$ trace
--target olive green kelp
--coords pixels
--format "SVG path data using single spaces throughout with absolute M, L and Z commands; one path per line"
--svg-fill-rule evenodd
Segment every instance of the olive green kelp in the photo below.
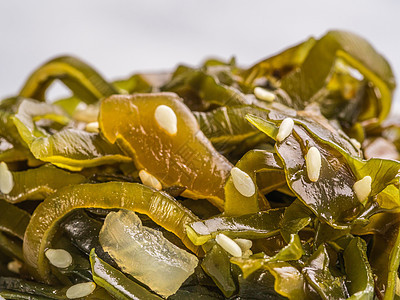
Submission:
M 0 101 L 0 299 L 291 299 L 295 300 L 322 299 L 400 299 L 400 122 L 388 119 L 395 83 L 392 70 L 385 58 L 363 38 L 345 31 L 331 31 L 319 38 L 310 38 L 246 68 L 239 66 L 234 58 L 227 61 L 208 59 L 198 67 L 181 65 L 169 73 L 138 73 L 110 82 L 81 60 L 67 56 L 52 59 L 33 71 L 17 95 Z M 70 97 L 48 101 L 47 90 L 55 80 L 63 83 L 71 92 Z

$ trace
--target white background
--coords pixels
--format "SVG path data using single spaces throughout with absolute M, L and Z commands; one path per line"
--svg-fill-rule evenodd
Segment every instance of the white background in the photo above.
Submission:
M 234 55 L 241 66 L 249 65 L 284 48 L 300 41 L 311 35 L 319 37 L 329 29 L 345 29 L 360 34 L 371 42 L 391 63 L 397 78 L 400 78 L 400 1 L 346 0 L 325 1 L 317 0 L 286 1 L 250 0 L 245 1 L 227 0 L 145 0 L 141 1 L 125 0 L 70 0 L 66 1 L 48 0 L 0 0 L 0 98 L 17 93 L 26 78 L 32 70 L 50 58 L 62 54 L 75 55 L 90 63 L 108 79 L 124 77 L 136 71 L 147 71 L 170 70 L 180 63 L 196 65 L 203 61 L 205 57 L 212 56 L 228 59 Z M 400 92 L 395 96 L 397 114 L 400 110 Z

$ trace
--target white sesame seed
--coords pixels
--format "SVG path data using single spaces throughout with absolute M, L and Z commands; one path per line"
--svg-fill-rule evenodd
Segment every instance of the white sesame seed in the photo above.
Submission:
M 12 272 L 18 274 L 20 273 L 20 269 L 22 268 L 22 263 L 20 261 L 16 260 L 14 260 L 10 261 L 7 265 L 7 269 Z
M 285 118 L 282 122 L 279 128 L 278 134 L 277 134 L 276 138 L 278 142 L 281 142 L 289 136 L 292 132 L 294 126 L 294 122 L 292 118 Z
M 207 235 L 211 234 L 210 229 L 210 228 L 206 226 L 203 222 L 199 221 L 198 222 L 192 223 L 191 227 L 195 230 L 197 234 L 202 235 Z M 211 219 L 210 221 L 212 221 Z
M 241 257 L 242 255 L 242 251 L 239 245 L 230 238 L 223 234 L 218 234 L 216 237 L 216 242 L 226 251 L 230 254 L 235 257 Z
M 154 188 L 158 190 L 162 190 L 162 186 L 159 180 L 155 177 L 146 171 L 144 170 L 140 170 L 139 172 L 139 176 L 143 184 Z
M 258 99 L 263 100 L 269 102 L 270 102 L 274 101 L 276 97 L 275 94 L 263 88 L 259 87 L 255 87 L 253 93 L 254 91 L 254 94 Z
M 253 255 L 253 252 L 249 249 L 244 252 L 243 253 L 242 257 L 247 258 L 248 258 Z
M 350 140 L 352 144 L 355 148 L 359 150 L 360 148 L 361 150 L 361 143 L 357 140 L 353 138 L 350 139 Z
M 12 173 L 10 172 L 6 163 L 2 162 L 0 164 L 0 192 L 4 194 L 9 194 L 12 190 L 14 186 L 14 182 Z
M 89 295 L 95 290 L 96 286 L 97 285 L 93 282 L 84 282 L 86 283 L 82 283 L 76 284 L 70 287 L 66 292 L 66 294 L 67 298 L 71 299 L 75 299 L 85 297 Z
M 371 189 L 372 179 L 370 176 L 365 176 L 365 177 L 359 180 L 353 185 L 353 189 L 359 201 L 363 204 L 365 204 L 366 200 L 367 200 L 370 193 L 371 193 Z
M 175 135 L 177 132 L 177 118 L 175 112 L 169 107 L 165 105 L 160 105 L 156 108 L 154 116 L 159 126 L 164 129 L 167 133 L 171 135 Z
M 255 186 L 253 181 L 249 175 L 238 168 L 237 167 L 233 167 L 231 171 L 231 174 L 234 186 L 239 193 L 246 197 L 250 197 L 254 195 L 255 193 Z
M 99 123 L 97 122 L 91 122 L 86 125 L 85 129 L 87 132 L 91 132 L 98 133 L 99 131 Z
M 45 255 L 48 259 L 50 263 L 58 268 L 65 268 L 69 267 L 72 263 L 72 257 L 69 252 L 63 249 L 48 249 L 45 253 Z
M 237 238 L 233 240 L 240 246 L 240 247 L 243 253 L 244 252 L 248 250 L 252 247 L 252 241 L 248 239 Z
M 318 181 L 320 175 L 321 163 L 321 155 L 319 151 L 316 147 L 311 147 L 308 151 L 306 157 L 306 162 L 307 174 L 310 181 L 314 182 Z

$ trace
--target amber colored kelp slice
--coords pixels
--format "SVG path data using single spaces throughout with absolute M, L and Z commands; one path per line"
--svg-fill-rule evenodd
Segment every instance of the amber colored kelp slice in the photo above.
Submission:
M 111 182 L 100 184 L 85 184 L 69 186 L 64 188 L 47 198 L 38 206 L 33 215 L 25 233 L 23 248 L 25 260 L 28 265 L 37 271 L 39 279 L 49 282 L 51 278 L 49 265 L 44 255 L 45 249 L 51 245 L 51 240 L 57 229 L 59 223 L 64 216 L 76 209 L 83 208 L 124 209 L 148 215 L 154 222 L 177 235 L 189 249 L 196 252 L 197 248 L 190 241 L 186 234 L 185 225 L 198 221 L 198 219 L 192 212 L 185 208 L 173 198 L 164 192 L 160 192 L 140 184 L 134 183 Z
M 138 169 L 144 169 L 158 179 L 164 187 L 177 186 L 182 186 L 186 188 L 182 195 L 196 199 L 206 198 L 221 210 L 224 202 L 224 186 L 232 167 L 228 161 L 214 149 L 209 140 L 205 137 L 191 111 L 185 106 L 177 95 L 172 93 L 158 93 L 153 94 L 115 95 L 104 100 L 101 106 L 99 120 L 100 129 L 104 136 L 112 143 L 116 142 L 133 158 Z M 177 133 L 173 135 L 167 133 L 160 127 L 154 117 L 156 108 L 161 105 L 165 105 L 171 108 L 177 117 Z

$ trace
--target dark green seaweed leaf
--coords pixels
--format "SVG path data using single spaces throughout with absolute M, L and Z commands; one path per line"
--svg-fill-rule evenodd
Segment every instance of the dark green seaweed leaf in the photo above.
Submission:
M 321 245 L 308 261 L 306 266 L 303 268 L 302 272 L 307 279 L 309 283 L 318 293 L 322 299 L 347 299 L 348 293 L 345 284 L 344 278 L 340 277 L 334 277 L 330 269 L 330 259 L 326 247 L 323 245 Z

